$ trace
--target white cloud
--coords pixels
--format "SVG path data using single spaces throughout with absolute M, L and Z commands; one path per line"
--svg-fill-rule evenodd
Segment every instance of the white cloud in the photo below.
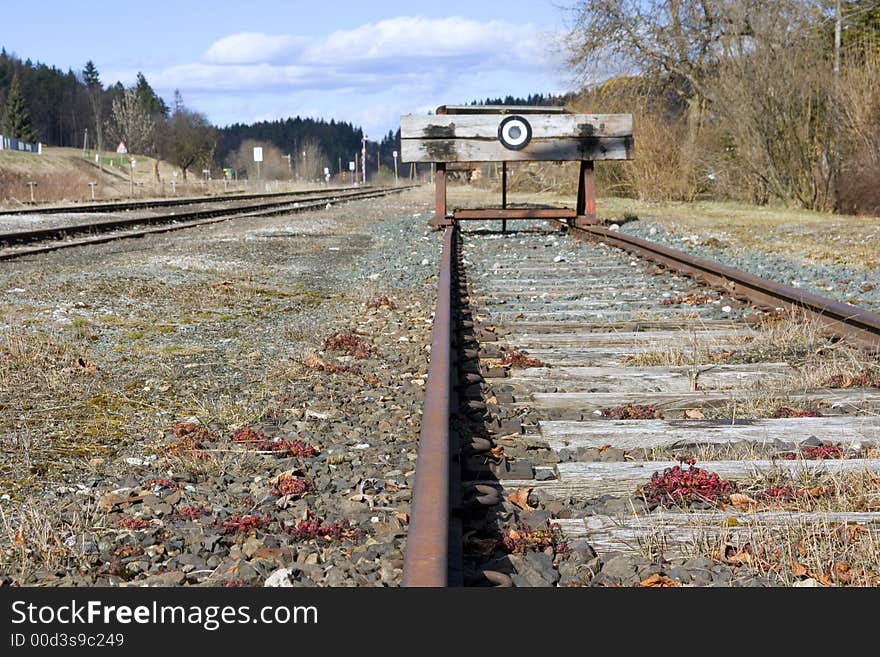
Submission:
M 299 115 L 350 121 L 365 128 L 368 134 L 382 134 L 396 127 L 400 114 L 490 97 L 560 91 L 567 88 L 568 75 L 562 72 L 561 57 L 554 50 L 554 34 L 531 23 L 518 24 L 501 20 L 479 21 L 458 17 L 445 18 L 397 17 L 322 36 L 272 35 L 255 32 L 233 34 L 215 41 L 198 61 L 145 72 L 155 89 L 167 96 L 178 87 L 186 102 L 220 124 Z
M 283 56 L 291 54 L 305 43 L 305 39 L 289 35 L 272 35 L 256 32 L 242 32 L 222 38 L 212 44 L 204 54 L 204 60 L 214 64 L 250 64 L 273 61 Z
M 418 17 L 398 17 L 364 25 L 355 29 L 334 32 L 324 39 L 310 45 L 303 54 L 303 59 L 315 63 L 358 63 L 381 60 L 432 60 L 460 57 L 474 58 L 476 66 L 487 59 L 511 58 L 529 61 L 542 49 L 539 43 L 540 28 L 532 24 L 514 24 L 499 20 L 483 22 L 457 17 L 430 19 Z

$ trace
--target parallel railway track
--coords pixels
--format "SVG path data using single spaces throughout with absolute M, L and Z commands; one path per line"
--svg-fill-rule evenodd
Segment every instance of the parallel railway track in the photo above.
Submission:
M 642 554 L 658 560 L 656 581 L 669 582 L 666 572 L 700 546 L 713 563 L 758 563 L 754 545 L 771 543 L 795 526 L 832 534 L 849 529 L 876 539 L 880 533 L 880 512 L 839 498 L 845 477 L 875 477 L 880 470 L 880 391 L 869 383 L 831 384 L 816 371 L 810 354 L 783 353 L 779 326 L 802 326 L 843 340 L 832 344 L 817 340 L 807 346 L 833 355 L 841 344 L 869 352 L 880 350 L 880 316 L 596 226 L 561 233 L 526 231 L 505 235 L 447 227 L 404 576 L 405 586 L 615 584 L 600 566 L 617 555 Z M 700 473 L 719 475 L 696 503 L 662 487 L 700 478 Z M 796 311 L 801 324 L 773 317 L 782 311 Z M 760 491 L 759 476 L 777 478 L 777 484 Z M 877 573 L 860 573 L 866 583 Z
M 341 188 L 318 192 L 286 194 L 253 195 L 220 200 L 215 199 L 205 207 L 188 211 L 130 217 L 126 216 L 73 222 L 34 229 L 15 230 L 0 233 L 0 260 L 7 260 L 50 252 L 55 250 L 101 243 L 194 227 L 228 220 L 237 217 L 252 217 L 286 213 L 296 213 L 324 207 L 326 203 L 332 203 L 377 197 L 405 190 L 407 186 L 359 189 Z M 176 207 L 205 203 L 205 199 L 179 200 L 175 203 L 163 203 L 162 208 L 172 204 Z M 132 204 L 118 204 L 116 210 L 130 210 Z M 152 201 L 137 208 L 152 207 Z M 101 205 L 101 211 L 106 211 L 107 206 Z M 31 210 L 30 214 L 40 214 Z

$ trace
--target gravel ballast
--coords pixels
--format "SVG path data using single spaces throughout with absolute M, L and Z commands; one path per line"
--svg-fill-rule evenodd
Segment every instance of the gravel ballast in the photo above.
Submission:
M 380 199 L 329 206 L 318 213 L 234 221 L 203 228 L 61 252 L 33 260 L 5 263 L 0 271 L 4 337 L 0 347 L 3 458 L 0 462 L 0 504 L 5 520 L 0 535 L 0 576 L 5 584 L 68 586 L 124 585 L 325 586 L 397 585 L 400 581 L 435 294 L 438 236 L 427 228 L 426 193 L 415 191 Z

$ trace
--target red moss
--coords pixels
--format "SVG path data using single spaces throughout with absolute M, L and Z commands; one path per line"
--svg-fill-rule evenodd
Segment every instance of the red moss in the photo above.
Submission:
M 812 417 L 822 417 L 822 413 L 817 410 L 806 408 L 791 407 L 785 406 L 779 406 L 774 412 L 772 416 L 774 418 L 789 418 Z
M 294 478 L 287 478 L 278 482 L 272 491 L 275 495 L 282 496 L 293 496 L 300 497 L 313 490 L 313 486 L 312 482 L 306 479 Z
M 179 509 L 178 514 L 182 517 L 189 520 L 195 520 L 199 518 L 204 514 L 204 510 L 202 508 L 195 506 L 186 506 Z
M 221 581 L 220 586 L 231 588 L 244 587 L 248 586 L 245 580 L 241 578 L 229 578 Z
M 562 540 L 562 533 L 556 526 L 536 529 L 532 530 L 526 527 L 508 530 L 502 541 L 502 546 L 507 553 L 524 553 L 532 551 L 542 551 L 550 547 L 557 554 L 568 551 L 567 545 Z
M 532 358 L 515 348 L 504 351 L 501 357 L 500 364 L 511 368 L 520 369 L 535 367 L 546 367 L 545 363 L 538 359 Z
M 142 518 L 126 517 L 119 520 L 118 525 L 123 528 L 135 531 L 144 529 L 149 526 L 149 522 Z
M 864 367 L 860 373 L 853 376 L 835 375 L 829 378 L 825 383 L 825 387 L 834 388 L 867 387 L 880 388 L 880 367 L 868 365 Z
M 799 448 L 804 458 L 813 460 L 830 459 L 839 459 L 843 457 L 843 449 L 837 446 L 831 445 L 822 445 L 818 446 L 806 446 Z
M 313 539 L 322 538 L 328 540 L 340 540 L 344 538 L 355 538 L 359 536 L 361 532 L 357 529 L 353 529 L 344 524 L 339 522 L 325 525 L 322 520 L 318 519 L 302 520 L 295 525 L 285 526 L 282 530 L 290 536 L 293 540 L 300 541 L 315 540 Z
M 253 530 L 263 528 L 271 522 L 271 517 L 267 515 L 256 514 L 240 515 L 236 514 L 224 520 L 221 526 L 225 534 L 240 533 L 244 533 Z
M 205 427 L 192 423 L 178 423 L 172 427 L 172 432 L 177 436 L 177 440 L 173 441 L 168 447 L 168 451 L 175 455 L 182 455 L 183 453 L 195 451 L 203 448 L 205 443 L 217 441 L 217 435 L 211 432 Z
M 759 499 L 770 501 L 785 502 L 792 501 L 795 497 L 795 491 L 789 486 L 783 486 L 781 487 L 772 487 L 765 490 L 758 494 Z
M 360 337 L 352 333 L 337 333 L 330 337 L 326 338 L 322 341 L 323 350 L 339 352 L 353 357 L 357 359 L 364 359 L 369 357 L 374 353 L 374 349 L 365 341 Z
M 319 453 L 315 447 L 299 440 L 270 439 L 265 436 L 264 432 L 245 427 L 237 431 L 233 437 L 233 442 L 248 444 L 258 451 L 273 452 L 280 454 L 289 454 L 302 457 L 312 457 Z
M 651 481 L 640 489 L 641 494 L 650 503 L 663 505 L 668 503 L 681 505 L 701 501 L 707 501 L 711 502 L 724 501 L 736 490 L 735 484 L 723 479 L 716 473 L 699 468 L 689 463 L 689 467 L 685 469 L 678 465 L 666 469 L 661 473 L 655 472 L 652 476 Z M 689 458 L 686 463 L 693 460 Z
M 634 405 L 631 404 L 612 408 L 603 408 L 602 411 L 603 416 L 618 420 L 625 419 L 657 419 L 662 417 L 660 413 L 655 407 L 648 405 Z
M 370 309 L 379 308 L 396 309 L 396 306 L 387 296 L 383 295 L 372 301 L 367 304 L 367 308 L 372 308 Z

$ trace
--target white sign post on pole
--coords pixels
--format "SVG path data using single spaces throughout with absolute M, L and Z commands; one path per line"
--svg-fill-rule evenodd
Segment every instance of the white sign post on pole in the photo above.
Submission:
M 253 154 L 254 160 L 257 165 L 257 180 L 260 180 L 260 164 L 263 160 L 263 151 L 262 147 L 253 147 Z

